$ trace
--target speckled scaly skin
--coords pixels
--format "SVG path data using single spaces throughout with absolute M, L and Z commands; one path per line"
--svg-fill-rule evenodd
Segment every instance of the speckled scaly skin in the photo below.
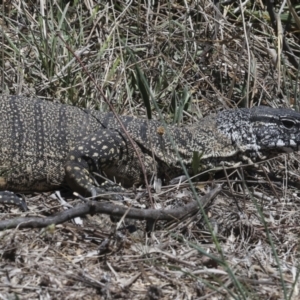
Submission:
M 143 176 L 136 153 L 120 126 L 111 113 L 102 113 L 47 101 L 16 96 L 1 96 L 0 101 L 0 142 L 0 191 L 0 202 L 8 203 L 12 202 L 20 205 L 26 209 L 20 198 L 9 192 L 49 191 L 65 185 L 84 196 L 94 196 L 105 191 L 105 187 L 100 187 L 95 184 L 93 172 L 102 173 L 126 187 L 143 182 Z M 171 144 L 170 137 L 175 141 L 178 152 L 190 172 L 193 152 L 201 154 L 201 168 L 205 169 L 216 166 L 222 162 L 233 163 L 249 158 L 253 159 L 276 154 L 281 152 L 298 150 L 300 143 L 300 113 L 286 109 L 274 109 L 262 106 L 257 108 L 225 110 L 202 119 L 194 125 L 181 127 L 171 126 L 164 127 L 159 121 L 140 119 L 123 115 L 121 119 L 135 143 L 143 161 L 149 178 L 157 171 L 158 176 L 167 179 L 178 174 L 182 173 L 178 157 Z

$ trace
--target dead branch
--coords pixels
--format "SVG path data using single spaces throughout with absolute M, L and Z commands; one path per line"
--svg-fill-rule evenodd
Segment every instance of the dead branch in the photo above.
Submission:
M 54 224 L 60 224 L 77 217 L 83 216 L 89 214 L 101 213 L 121 217 L 126 213 L 126 218 L 129 218 L 143 220 L 178 220 L 189 214 L 194 213 L 199 209 L 199 205 L 197 201 L 195 201 L 182 207 L 174 209 L 147 209 L 143 210 L 135 208 L 127 207 L 107 202 L 88 201 L 87 203 L 78 205 L 78 206 L 61 212 L 51 216 L 43 218 L 39 217 L 21 217 L 0 221 L 0 230 L 15 228 L 42 228 Z M 200 200 L 200 205 L 204 207 L 213 199 L 214 199 L 221 190 L 221 186 L 218 186 L 205 195 Z

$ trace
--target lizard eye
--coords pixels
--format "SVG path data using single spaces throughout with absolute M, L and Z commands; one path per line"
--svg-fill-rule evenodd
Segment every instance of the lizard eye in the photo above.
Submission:
M 283 119 L 282 120 L 281 119 L 283 126 L 287 128 L 287 129 L 291 129 L 295 124 L 294 120 L 288 119 Z

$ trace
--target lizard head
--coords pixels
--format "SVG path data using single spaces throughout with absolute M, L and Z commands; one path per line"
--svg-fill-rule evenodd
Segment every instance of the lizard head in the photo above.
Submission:
M 290 109 L 278 109 L 262 106 L 251 108 L 250 111 L 250 123 L 252 124 L 252 128 L 258 148 L 264 151 L 269 150 L 277 152 L 290 152 L 300 150 L 300 113 L 294 111 Z

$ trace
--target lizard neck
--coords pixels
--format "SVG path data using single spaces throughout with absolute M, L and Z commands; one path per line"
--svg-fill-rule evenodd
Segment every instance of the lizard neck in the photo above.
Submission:
M 221 132 L 228 138 L 231 140 L 233 145 L 243 152 L 248 152 L 253 153 L 254 156 L 259 156 L 260 145 L 258 145 L 257 141 L 257 137 L 251 121 L 251 109 L 242 109 L 230 110 L 224 111 L 217 114 L 216 123 L 217 130 Z

